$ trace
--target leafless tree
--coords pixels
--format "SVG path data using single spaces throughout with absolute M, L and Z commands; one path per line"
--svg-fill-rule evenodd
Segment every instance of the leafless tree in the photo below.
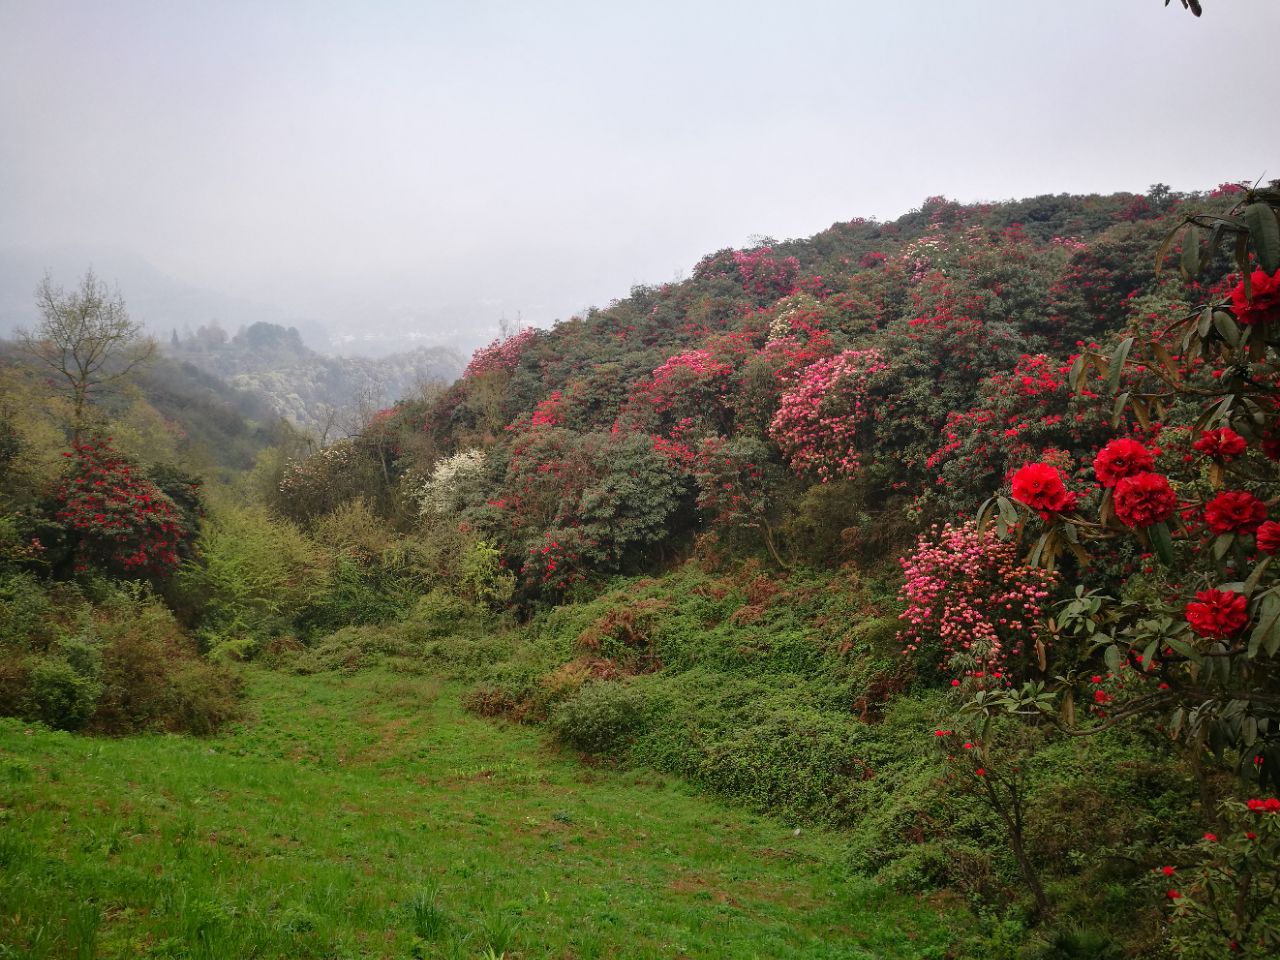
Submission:
M 89 269 L 76 289 L 69 292 L 56 285 L 47 273 L 36 289 L 36 300 L 41 319 L 35 331 L 19 330 L 18 337 L 25 350 L 54 371 L 57 378 L 63 382 L 72 403 L 72 435 L 78 443 L 85 429 L 93 392 L 100 386 L 121 379 L 152 358 L 155 351 L 155 341 L 143 336 L 141 325 L 129 319 L 121 293 L 110 291 Z

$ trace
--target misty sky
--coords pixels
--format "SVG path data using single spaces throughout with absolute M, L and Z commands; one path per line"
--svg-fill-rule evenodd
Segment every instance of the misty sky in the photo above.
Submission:
M 1274 0 L 1206 0 L 1203 19 L 1157 0 L 910 0 L 766 3 L 568 2 L 241 2 L 0 0 L 0 247 L 117 249 L 134 253 L 183 281 L 321 320 L 335 328 L 381 328 L 433 314 L 493 326 L 501 313 L 541 324 L 688 271 L 702 254 L 761 235 L 798 238 L 857 215 L 894 218 L 938 192 L 966 202 L 1056 192 L 1142 191 L 1157 181 L 1185 190 L 1280 173 L 1280 122 L 1260 104 L 1275 91 L 1274 38 L 1280 34 L 1280 4 Z

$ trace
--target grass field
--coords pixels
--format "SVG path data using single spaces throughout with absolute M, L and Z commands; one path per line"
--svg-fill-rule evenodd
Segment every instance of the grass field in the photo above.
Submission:
M 571 958 L 917 958 L 946 956 L 967 922 L 961 909 L 894 893 L 847 874 L 838 835 L 807 831 L 797 837 L 789 825 L 723 806 L 653 772 L 596 770 L 548 747 L 536 729 L 496 725 L 462 713 L 456 687 L 427 678 L 374 673 L 297 677 L 255 669 L 246 671 L 248 718 L 216 739 L 152 736 L 117 740 L 89 739 L 0 719 L 0 958 L 446 957 Z

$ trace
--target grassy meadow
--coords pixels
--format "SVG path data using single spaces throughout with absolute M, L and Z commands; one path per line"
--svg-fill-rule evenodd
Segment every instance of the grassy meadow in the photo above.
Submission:
M 446 681 L 374 670 L 303 677 L 248 667 L 246 718 L 214 738 L 153 734 L 125 739 L 87 738 L 9 719 L 0 720 L 0 957 L 5 958 L 517 958 L 915 958 L 961 956 L 969 917 L 957 904 L 894 893 L 850 873 L 838 834 L 806 829 L 721 804 L 662 774 L 588 766 L 550 747 L 537 729 L 481 720 L 460 709 L 460 687 Z

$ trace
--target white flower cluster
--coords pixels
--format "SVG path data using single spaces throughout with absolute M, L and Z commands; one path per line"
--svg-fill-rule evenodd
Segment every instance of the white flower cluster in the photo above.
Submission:
M 770 324 L 768 339 L 774 341 L 792 335 L 794 331 L 791 324 L 792 318 L 802 312 L 814 310 L 820 307 L 819 301 L 813 296 L 807 293 L 797 293 L 784 298 L 777 303 L 778 312 Z
M 475 501 L 480 492 L 486 458 L 485 452 L 478 448 L 471 448 L 436 462 L 429 478 L 423 482 L 416 495 L 421 515 L 444 515 L 460 512 Z

